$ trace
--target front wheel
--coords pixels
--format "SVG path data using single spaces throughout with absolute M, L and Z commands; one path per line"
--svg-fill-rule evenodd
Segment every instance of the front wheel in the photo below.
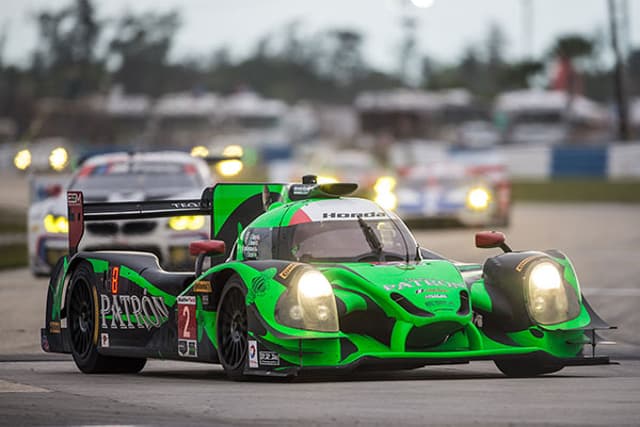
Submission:
M 90 266 L 86 263 L 81 263 L 74 272 L 67 293 L 67 325 L 71 341 L 72 353 L 73 358 L 78 368 L 85 373 L 135 373 L 141 371 L 147 360 L 143 358 L 112 357 L 99 354 L 97 347 L 99 326 L 99 313 L 98 298 L 95 283 L 95 276 Z
M 504 374 L 509 377 L 519 378 L 532 377 L 556 372 L 562 369 L 564 366 L 556 362 L 534 357 L 524 357 L 519 358 L 496 360 L 494 361 L 498 369 Z
M 233 276 L 227 283 L 222 293 L 218 306 L 217 325 L 217 335 L 219 359 L 228 377 L 234 380 L 240 380 L 245 379 L 244 371 L 247 359 L 248 345 L 248 329 L 245 290 L 243 283 L 239 277 Z

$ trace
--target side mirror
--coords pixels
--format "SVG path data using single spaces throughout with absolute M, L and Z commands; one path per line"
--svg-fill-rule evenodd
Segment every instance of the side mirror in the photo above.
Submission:
M 478 248 L 494 248 L 499 247 L 505 252 L 512 252 L 511 248 L 505 243 L 506 237 L 503 232 L 491 231 L 483 231 L 475 234 L 475 246 Z
M 197 241 L 190 242 L 189 247 L 190 254 L 194 256 L 203 255 L 217 255 L 224 254 L 226 250 L 226 245 L 224 241 L 220 240 L 201 240 Z

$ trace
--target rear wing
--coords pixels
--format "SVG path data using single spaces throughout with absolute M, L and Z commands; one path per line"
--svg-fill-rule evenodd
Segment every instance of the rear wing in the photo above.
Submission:
M 213 187 L 209 187 L 204 190 L 200 199 L 129 202 L 95 203 L 84 203 L 84 197 L 82 191 L 67 191 L 67 198 L 69 229 L 68 238 L 70 255 L 77 253 L 78 247 L 84 233 L 84 223 L 93 221 L 112 220 L 138 219 L 187 215 L 212 215 L 212 199 Z
M 78 252 L 78 247 L 84 233 L 84 223 L 94 221 L 137 219 L 194 215 L 209 215 L 211 227 L 210 235 L 212 239 L 223 240 L 227 245 L 227 257 L 240 232 L 251 222 L 265 211 L 264 199 L 278 200 L 286 185 L 279 183 L 219 183 L 214 186 L 206 188 L 199 199 L 128 202 L 119 202 L 85 203 L 83 193 L 79 191 L 67 191 L 69 231 L 68 236 L 70 257 Z

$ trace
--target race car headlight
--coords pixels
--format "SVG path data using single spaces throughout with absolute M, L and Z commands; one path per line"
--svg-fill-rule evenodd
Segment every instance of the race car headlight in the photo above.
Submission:
M 527 285 L 527 307 L 531 317 L 536 323 L 550 325 L 568 321 L 577 316 L 580 311 L 579 301 L 576 292 L 569 286 L 564 283 L 560 270 L 554 263 L 547 261 L 536 263 L 529 271 L 526 279 Z
M 378 193 L 385 193 L 392 192 L 396 186 L 396 182 L 395 178 L 388 176 L 379 177 L 374 185 L 374 190 Z
M 392 210 L 397 207 L 397 197 L 393 192 L 389 192 L 387 193 L 379 193 L 375 196 L 374 201 L 384 209 Z
M 374 200 L 376 203 L 385 209 L 395 209 L 397 206 L 397 198 L 393 191 L 396 185 L 396 181 L 394 177 L 385 176 L 378 178 L 374 186 L 374 190 L 376 194 Z
M 68 221 L 66 217 L 62 216 L 55 216 L 52 214 L 47 214 L 44 219 L 44 227 L 47 233 L 68 233 Z
M 56 171 L 60 171 L 64 169 L 67 165 L 69 160 L 69 156 L 67 150 L 62 147 L 57 147 L 50 152 L 49 159 L 49 163 L 51 168 Z
M 300 329 L 328 332 L 338 332 L 338 320 L 337 311 L 333 289 L 323 274 L 317 270 L 307 269 L 302 272 L 293 282 L 288 291 L 284 293 L 278 302 L 276 309 L 276 320 L 283 325 Z
M 178 231 L 193 231 L 200 230 L 205 224 L 205 220 L 204 216 L 178 216 L 176 217 L 171 217 L 168 222 L 168 226 L 173 230 Z
M 31 165 L 32 159 L 32 155 L 28 149 L 23 149 L 16 154 L 14 158 L 14 164 L 17 169 L 21 170 L 25 170 Z
M 485 210 L 489 205 L 490 200 L 491 196 L 488 190 L 484 188 L 480 187 L 475 187 L 470 190 L 467 195 L 467 204 L 471 209 L 476 210 Z
M 339 181 L 338 179 L 332 176 L 326 175 L 319 175 L 321 176 L 317 176 L 317 183 L 320 184 L 327 184 L 338 183 Z
M 224 160 L 220 162 L 216 165 L 216 169 L 218 173 L 222 176 L 227 177 L 231 177 L 236 175 L 240 173 L 243 168 L 243 164 L 241 160 L 235 159 L 229 160 Z

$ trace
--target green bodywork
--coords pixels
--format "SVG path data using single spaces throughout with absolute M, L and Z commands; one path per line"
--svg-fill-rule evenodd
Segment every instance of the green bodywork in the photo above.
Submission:
M 78 255 L 91 264 L 97 277 L 107 277 L 110 267 L 119 267 L 119 277 L 148 295 L 161 298 L 172 315 L 160 320 L 175 332 L 178 302 L 181 297 L 196 297 L 197 346 L 217 349 L 217 298 L 228 279 L 235 274 L 246 285 L 246 303 L 250 318 L 248 338 L 257 342 L 260 350 L 278 353 L 280 361 L 276 366 L 247 367 L 246 371 L 286 371 L 294 368 L 347 368 L 365 361 L 424 364 L 499 358 L 543 353 L 559 359 L 578 358 L 589 339 L 585 332 L 592 319 L 583 303 L 577 277 L 569 259 L 545 255 L 563 268 L 565 281 L 571 288 L 580 303 L 580 314 L 565 322 L 551 325 L 530 324 L 519 330 L 512 330 L 507 319 L 502 330 L 499 321 L 488 322 L 496 311 L 495 292 L 482 273 L 482 265 L 464 265 L 443 259 L 427 259 L 405 262 L 381 263 L 362 262 L 306 264 L 283 260 L 256 262 L 243 260 L 243 231 L 247 228 L 270 228 L 286 226 L 300 207 L 328 199 L 325 195 L 296 201 L 289 198 L 289 187 L 281 184 L 269 184 L 269 194 L 280 194 L 279 200 L 247 224 L 233 216 L 248 199 L 263 198 L 265 186 L 261 184 L 227 185 L 213 187 L 212 238 L 233 235 L 236 247 L 232 253 L 233 241 L 226 241 L 232 259 L 214 265 L 191 280 L 189 285 L 173 293 L 150 282 L 143 272 L 122 263 L 115 265 L 99 253 Z M 339 331 L 329 332 L 296 328 L 282 324 L 276 315 L 279 303 L 295 282 L 296 272 L 312 269 L 320 271 L 331 285 L 338 309 Z M 49 321 L 60 321 L 62 304 L 65 281 L 79 261 L 78 256 L 70 260 L 65 257 L 60 270 L 50 283 L 51 308 Z M 158 357 L 181 358 L 164 347 L 150 350 L 150 354 Z M 216 358 L 203 352 L 197 360 L 217 362 Z M 202 282 L 211 286 L 207 292 L 197 288 Z M 510 286 L 524 286 L 520 280 Z M 513 307 L 515 312 L 525 307 Z

